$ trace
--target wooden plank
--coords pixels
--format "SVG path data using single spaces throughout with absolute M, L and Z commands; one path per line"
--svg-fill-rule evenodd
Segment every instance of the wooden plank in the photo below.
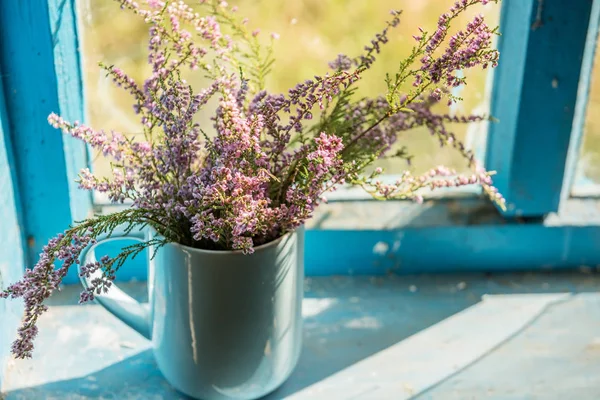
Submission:
M 560 201 L 577 94 L 593 0 L 505 0 L 502 7 L 501 28 L 502 35 L 497 43 L 502 57 L 499 66 L 495 71 L 491 113 L 500 122 L 490 125 L 486 163 L 488 169 L 498 171 L 495 182 L 507 200 L 507 216 L 541 216 L 558 210 Z
M 591 293 L 575 293 L 569 300 L 551 307 L 532 323 L 520 334 L 481 360 L 426 392 L 417 396 L 412 400 L 464 400 L 468 399 L 487 400 L 510 399 L 557 399 L 597 400 L 600 386 L 600 363 L 596 362 L 600 343 L 598 333 L 600 329 L 600 294 L 593 289 Z
M 600 282 L 598 276 L 585 274 L 511 274 L 485 277 L 480 274 L 453 275 L 453 276 L 410 276 L 410 277 L 373 279 L 374 278 L 328 277 L 307 279 L 303 301 L 304 331 L 302 356 L 293 374 L 280 389 L 263 400 L 280 400 L 406 340 L 454 315 L 464 319 L 464 315 L 456 314 L 478 303 L 484 294 L 578 293 L 594 291 Z M 6 383 L 6 400 L 55 398 L 77 400 L 83 399 L 117 398 L 117 399 L 188 399 L 165 382 L 157 367 L 149 346 L 152 345 L 136 333 L 97 305 L 78 306 L 80 286 L 68 286 L 49 301 L 50 310 L 40 320 L 40 334 L 32 360 L 20 360 L 12 365 Z M 585 351 L 574 341 L 583 335 L 593 339 L 598 331 L 598 294 L 589 294 L 596 301 L 586 306 L 555 314 L 567 305 L 575 305 L 581 294 L 574 294 L 568 302 L 554 306 L 531 325 L 540 332 L 540 322 L 553 315 L 554 326 L 560 320 L 560 338 L 566 346 L 542 349 L 539 346 L 521 346 L 520 351 L 526 361 L 540 355 L 540 350 L 553 358 L 534 371 L 527 362 L 519 369 L 537 377 L 558 368 L 558 384 L 549 387 L 587 389 L 589 394 L 597 380 L 588 380 L 599 367 L 592 367 L 597 340 Z M 490 321 L 493 311 L 506 322 L 512 321 L 531 310 L 529 306 L 543 299 L 532 297 L 485 298 L 484 302 L 499 300 L 499 303 L 478 311 L 489 311 L 473 325 L 454 323 L 454 328 L 468 337 L 487 326 L 478 326 Z M 487 384 L 499 368 L 490 368 L 487 357 L 457 377 L 479 375 Z M 586 357 L 590 359 L 565 375 L 564 363 L 565 347 L 577 358 Z M 409 364 L 417 366 L 437 354 L 427 348 L 414 359 L 404 360 L 398 364 L 407 371 Z M 144 301 L 145 283 L 124 284 L 122 288 L 140 301 Z M 500 380 L 512 382 L 509 389 L 496 386 L 495 398 L 505 398 L 522 380 L 511 381 L 515 371 Z M 531 332 L 530 326 L 525 333 L 488 356 L 493 357 Z M 456 399 L 488 398 L 485 391 Z M 519 309 L 511 302 L 518 300 L 526 305 Z M 487 339 L 485 335 L 478 335 L 477 344 Z M 504 359 L 504 365 L 510 367 L 510 359 Z M 596 399 L 596 397 L 575 397 L 576 399 Z M 441 348 L 448 355 L 452 348 Z M 500 328 L 500 334 L 506 334 L 505 327 Z M 380 399 L 397 399 L 397 397 L 380 397 Z M 338 395 L 324 399 L 338 399 Z M 487 362 L 487 368 L 478 367 Z
M 597 249 L 600 243 L 600 226 L 563 226 L 553 227 L 537 224 L 530 225 L 473 226 L 387 231 L 308 231 L 306 241 L 306 275 L 311 276 L 344 275 L 377 275 L 394 274 L 472 272 L 492 272 L 579 269 L 594 271 L 600 266 L 600 254 Z
M 384 399 L 407 400 L 433 386 L 485 356 L 518 333 L 552 304 L 569 298 L 570 294 L 526 294 L 524 295 L 504 295 L 484 296 L 483 301 L 456 314 L 402 341 L 286 398 L 290 400 L 315 399 Z

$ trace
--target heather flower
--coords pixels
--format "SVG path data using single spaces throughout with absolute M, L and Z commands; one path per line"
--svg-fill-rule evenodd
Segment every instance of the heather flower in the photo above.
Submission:
M 366 53 L 355 59 L 355 63 L 361 67 L 367 69 L 375 62 L 376 58 L 374 54 L 378 54 L 381 50 L 381 47 L 388 42 L 388 33 L 390 29 L 395 27 L 399 25 L 400 19 L 401 11 L 392 10 L 390 13 L 392 15 L 392 19 L 385 24 L 387 25 L 381 33 L 376 34 L 375 38 L 371 40 L 370 45 L 365 46 Z
M 333 61 L 332 61 L 328 64 L 331 69 L 336 70 L 347 71 L 351 69 L 353 64 L 351 59 L 347 56 L 343 54 L 339 54 L 337 58 Z
M 164 2 L 163 2 L 159 0 L 148 0 L 147 2 L 149 6 L 149 7 L 157 9 L 160 8 L 164 7 Z
M 325 194 L 342 184 L 359 185 L 378 199 L 410 199 L 421 204 L 428 190 L 479 184 L 490 199 L 503 208 L 504 199 L 493 186 L 492 173 L 485 170 L 459 139 L 446 128 L 448 123 L 470 123 L 488 119 L 477 115 L 457 116 L 434 112 L 434 106 L 445 97 L 454 102 L 450 89 L 466 81 L 455 73 L 459 69 L 496 67 L 499 53 L 491 47 L 494 31 L 478 15 L 463 29 L 448 39 L 448 28 L 460 13 L 487 0 L 460 0 L 440 18 L 433 34 L 421 30 L 414 36 L 415 46 L 387 81 L 387 94 L 373 98 L 357 98 L 353 95 L 366 70 L 371 67 L 388 40 L 389 31 L 400 23 L 400 12 L 394 11 L 382 30 L 365 47 L 363 54 L 352 57 L 341 54 L 328 65 L 333 70 L 298 84 L 283 94 L 271 93 L 265 89 L 265 78 L 272 62 L 271 47 L 263 45 L 259 29 L 249 29 L 247 18 L 238 18 L 235 8 L 222 1 L 200 0 L 202 14 L 182 1 L 146 0 L 147 8 L 131 0 L 117 0 L 122 7 L 141 17 L 149 26 L 148 57 L 151 73 L 143 82 L 137 82 L 120 68 L 100 64 L 114 84 L 129 94 L 144 131 L 134 139 L 116 131 L 97 130 L 79 122 L 68 122 L 53 112 L 47 122 L 69 136 L 82 140 L 111 161 L 111 176 L 99 177 L 87 168 L 80 171 L 78 181 L 81 189 L 103 192 L 115 203 L 131 202 L 131 206 L 114 214 L 93 217 L 74 225 L 48 243 L 35 266 L 25 272 L 23 279 L 0 291 L 0 298 L 24 298 L 25 315 L 12 351 L 18 357 L 31 357 L 37 319 L 47 308 L 43 303 L 58 287 L 70 267 L 79 262 L 80 253 L 100 236 L 109 236 L 117 226 L 151 225 L 159 234 L 158 238 L 123 248 L 120 254 L 80 267 L 80 274 L 90 279 L 92 284 L 80 294 L 80 302 L 86 302 L 109 290 L 121 265 L 147 247 L 158 247 L 169 242 L 211 250 L 240 250 L 249 255 L 256 246 L 275 239 L 305 223 L 325 199 Z M 408 169 L 396 183 L 383 183 L 376 178 L 384 172 L 379 168 L 368 174 L 366 169 L 379 157 L 396 157 L 411 161 L 407 148 L 396 150 L 401 132 L 424 126 L 440 144 L 458 150 L 473 173 L 462 175 L 440 165 L 417 177 Z M 205 88 L 196 92 L 182 77 L 183 69 L 198 70 L 213 81 Z M 212 126 L 199 125 L 197 115 L 209 105 L 212 98 L 218 104 L 212 115 Z M 270 45 L 279 36 L 271 34 Z
M 7 298 L 24 298 L 24 312 L 23 323 L 18 332 L 18 339 L 13 343 L 12 352 L 19 358 L 29 358 L 33 349 L 33 341 L 38 332 L 36 325 L 38 317 L 48 309 L 43 303 L 57 288 L 71 266 L 78 261 L 78 256 L 85 247 L 93 241 L 92 237 L 74 235 L 70 237 L 60 234 L 49 242 L 44 248 L 36 265 L 31 269 L 27 269 L 22 280 L 10 286 L 0 293 L 0 297 Z M 53 264 L 55 260 L 62 261 L 62 266 L 55 270 Z

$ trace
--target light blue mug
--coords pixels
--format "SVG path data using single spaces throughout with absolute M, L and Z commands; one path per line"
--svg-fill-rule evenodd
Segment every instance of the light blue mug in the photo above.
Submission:
M 152 341 L 153 352 L 158 366 L 165 378 L 178 390 L 194 398 L 208 400 L 256 399 L 274 391 L 288 378 L 299 359 L 302 337 L 302 308 L 304 268 L 304 229 L 300 228 L 272 242 L 257 247 L 253 255 L 245 255 L 238 251 L 213 251 L 197 249 L 173 243 L 165 245 L 157 250 L 154 259 L 150 257 L 155 249 L 149 249 L 148 272 L 149 304 L 140 304 L 113 284 L 108 293 L 96 297 L 96 301 L 124 322 Z M 157 234 L 151 230 L 106 238 L 85 250 L 81 257 L 82 264 L 96 261 L 94 247 L 109 241 L 128 239 L 148 240 Z M 81 279 L 86 288 L 94 276 Z

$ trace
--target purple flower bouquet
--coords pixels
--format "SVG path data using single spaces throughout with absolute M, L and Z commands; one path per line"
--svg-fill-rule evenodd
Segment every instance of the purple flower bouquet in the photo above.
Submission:
M 252 253 L 255 246 L 268 243 L 301 226 L 313 213 L 326 192 L 342 185 L 359 185 L 378 199 L 406 199 L 422 202 L 423 189 L 479 184 L 492 201 L 503 207 L 504 199 L 492 185 L 491 175 L 478 164 L 473 155 L 446 127 L 446 123 L 481 121 L 489 116 L 455 116 L 434 113 L 432 106 L 441 101 L 450 103 L 460 100 L 452 95 L 450 89 L 466 83 L 459 70 L 497 66 L 499 54 L 491 45 L 496 29 L 487 26 L 482 16 L 477 16 L 462 30 L 451 36 L 447 31 L 455 19 L 468 8 L 496 0 L 461 0 L 439 18 L 435 32 L 418 31 L 412 51 L 386 78 L 388 92 L 377 98 L 360 98 L 355 95 L 364 72 L 370 68 L 387 39 L 388 32 L 400 23 L 402 14 L 394 10 L 384 28 L 357 57 L 341 55 L 329 63 L 330 71 L 301 83 L 284 94 L 273 94 L 265 90 L 265 79 L 273 62 L 270 42 L 265 45 L 257 31 L 251 31 L 233 7 L 224 2 L 206 0 L 193 9 L 182 1 L 148 0 L 144 7 L 132 0 L 118 0 L 122 7 L 146 21 L 150 32 L 148 61 L 153 73 L 143 82 L 137 82 L 116 66 L 100 64 L 114 82 L 130 94 L 143 127 L 143 140 L 95 129 L 78 122 L 69 122 L 52 113 L 48 118 L 49 123 L 66 134 L 79 138 L 112 160 L 112 176 L 99 178 L 85 168 L 79 175 L 80 188 L 106 193 L 113 202 L 128 204 L 121 211 L 108 215 L 99 215 L 74 224 L 47 244 L 34 268 L 26 270 L 24 278 L 0 292 L 0 297 L 25 299 L 25 316 L 12 352 L 19 358 L 31 357 L 37 320 L 47 308 L 43 303 L 58 287 L 70 267 L 79 262 L 80 252 L 102 235 L 110 235 L 116 227 L 150 226 L 160 234 L 159 238 L 123 248 L 120 255 L 80 267 L 81 275 L 103 272 L 81 295 L 81 302 L 92 300 L 94 296 L 107 291 L 124 261 L 148 247 L 173 242 L 194 248 Z M 392 151 L 401 132 L 423 126 L 444 145 L 457 149 L 474 172 L 465 177 L 441 166 L 419 177 L 406 172 L 393 185 L 379 182 L 380 168 L 371 171 L 367 168 L 381 156 L 409 158 L 407 151 Z M 197 92 L 181 77 L 185 69 L 209 78 L 212 84 Z M 213 127 L 204 127 L 196 121 L 198 112 L 212 104 L 217 105 L 212 117 Z

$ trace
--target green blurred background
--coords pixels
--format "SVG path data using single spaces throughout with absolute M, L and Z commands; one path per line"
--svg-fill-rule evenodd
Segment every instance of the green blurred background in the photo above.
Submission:
M 418 27 L 430 30 L 434 29 L 438 16 L 453 4 L 454 0 L 302 0 L 287 1 L 265 0 L 232 0 L 229 4 L 239 6 L 239 15 L 249 17 L 251 29 L 259 28 L 266 43 L 272 31 L 281 35 L 274 48 L 276 62 L 266 87 L 273 92 L 284 92 L 299 82 L 327 72 L 327 63 L 341 53 L 353 56 L 358 55 L 375 34 L 382 29 L 391 9 L 402 10 L 401 24 L 390 32 L 390 41 L 384 48 L 373 68 L 363 77 L 360 94 L 374 96 L 385 93 L 385 72 L 395 72 L 399 61 L 408 54 L 414 42 L 412 35 L 417 33 Z M 79 0 L 80 32 L 82 36 L 88 118 L 95 128 L 112 129 L 133 135 L 141 131 L 133 111 L 131 98 L 123 91 L 114 87 L 97 65 L 99 61 L 117 65 L 141 83 L 149 74 L 147 62 L 147 26 L 130 12 L 120 10 L 118 2 L 109 0 Z M 451 149 L 439 150 L 438 142 L 423 128 L 401 134 L 398 146 L 406 145 L 416 157 L 411 168 L 417 173 L 439 164 L 446 165 L 463 172 L 467 165 L 458 153 Z M 594 80 L 588 111 L 583 149 L 579 165 L 579 174 L 600 182 L 600 168 L 597 159 L 600 155 L 600 119 L 589 117 L 597 115 L 600 110 L 600 85 Z M 465 99 L 450 110 L 439 111 L 462 113 L 488 113 L 490 75 L 486 70 L 467 71 L 467 84 L 456 93 Z M 470 147 L 476 149 L 480 158 L 485 147 L 486 123 L 468 125 L 454 125 L 451 129 Z M 471 8 L 455 25 L 455 29 L 462 27 L 477 13 L 483 13 L 491 27 L 499 23 L 500 6 L 495 4 Z M 389 174 L 399 174 L 408 167 L 402 160 L 382 160 L 377 163 Z M 109 170 L 107 162 L 95 154 L 93 164 L 95 172 L 104 176 Z M 205 87 L 206 82 L 199 73 L 189 75 L 189 80 L 195 88 Z M 199 117 L 202 124 L 210 124 L 209 118 L 212 108 Z

